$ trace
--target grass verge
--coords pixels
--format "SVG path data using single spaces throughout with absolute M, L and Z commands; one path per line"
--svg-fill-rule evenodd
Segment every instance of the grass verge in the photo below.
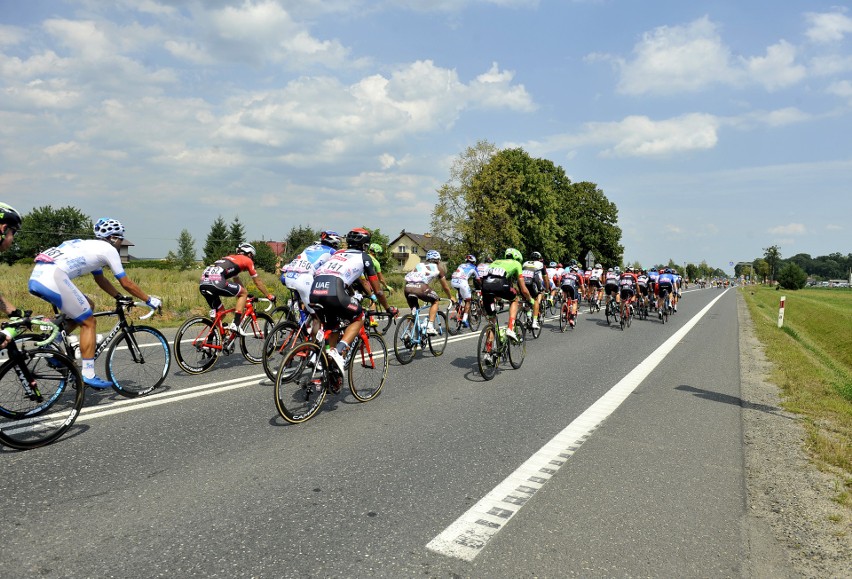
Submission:
M 749 286 L 741 289 L 748 305 L 758 338 L 764 345 L 767 356 L 774 366 L 769 379 L 781 388 L 784 409 L 802 416 L 807 436 L 807 450 L 818 468 L 839 474 L 842 482 L 837 491 L 836 501 L 852 509 L 852 291 L 840 289 L 832 290 L 814 289 L 780 292 L 763 286 Z M 783 328 L 777 328 L 780 298 L 786 296 Z

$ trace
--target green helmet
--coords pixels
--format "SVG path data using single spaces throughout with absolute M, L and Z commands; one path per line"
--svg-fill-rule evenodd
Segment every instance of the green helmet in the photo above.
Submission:
M 507 248 L 504 255 L 508 259 L 513 259 L 519 262 L 523 262 L 522 254 L 517 249 L 513 248 Z
M 369 250 L 375 252 L 373 253 L 379 254 L 383 253 L 383 249 L 382 246 L 377 243 L 371 243 L 369 246 Z

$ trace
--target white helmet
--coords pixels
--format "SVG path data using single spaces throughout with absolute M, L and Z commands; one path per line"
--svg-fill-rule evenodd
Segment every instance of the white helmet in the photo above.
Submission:
M 238 253 L 242 253 L 248 255 L 253 259 L 255 258 L 256 254 L 256 250 L 254 246 L 250 243 L 244 242 L 237 246 L 236 251 Z
M 426 254 L 425 258 L 427 262 L 428 261 L 439 261 L 441 260 L 441 256 L 439 252 L 435 250 L 429 250 Z
M 121 223 L 115 219 L 105 218 L 101 218 L 94 224 L 93 231 L 97 238 L 104 239 L 114 236 L 124 239 L 125 229 Z

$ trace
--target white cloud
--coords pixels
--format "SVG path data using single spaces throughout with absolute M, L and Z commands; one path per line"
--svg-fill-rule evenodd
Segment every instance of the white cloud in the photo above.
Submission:
M 806 68 L 802 65 L 795 64 L 796 48 L 784 40 L 767 48 L 766 57 L 754 57 L 746 59 L 745 66 L 750 78 L 762 84 L 770 91 L 796 84 L 806 76 Z
M 827 224 L 824 228 L 830 231 L 842 231 L 844 228 L 842 226 L 834 224 Z
M 11 46 L 18 44 L 26 39 L 27 33 L 23 28 L 8 25 L 0 24 L 0 47 Z
M 778 226 L 768 229 L 768 232 L 775 235 L 802 235 L 806 233 L 806 228 L 803 224 L 797 223 L 789 223 L 791 224 Z
M 852 81 L 844 80 L 842 81 L 834 82 L 828 87 L 827 92 L 845 98 L 852 98 Z
M 810 13 L 806 14 L 806 19 L 809 23 L 809 27 L 806 32 L 807 37 L 814 42 L 819 43 L 833 43 L 841 41 L 845 35 L 852 32 L 852 18 L 849 18 L 841 9 L 836 11 L 827 13 Z

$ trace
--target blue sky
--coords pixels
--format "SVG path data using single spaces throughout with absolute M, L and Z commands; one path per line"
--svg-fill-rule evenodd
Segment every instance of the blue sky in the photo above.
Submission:
M 729 261 L 751 260 L 776 243 L 784 256 L 852 252 L 852 11 L 829 2 L 793 1 L 417 0 L 114 0 L 42 1 L 0 3 L 0 199 L 25 212 L 42 205 L 78 207 L 94 219 L 108 215 L 124 222 L 139 257 L 160 257 L 174 248 L 181 229 L 188 228 L 200 250 L 214 218 L 239 216 L 251 239 L 281 240 L 295 224 L 346 231 L 355 226 L 377 227 L 392 237 L 402 230 L 427 232 L 431 212 L 454 158 L 480 140 L 523 149 L 562 166 L 573 181 L 594 181 L 618 207 L 626 261 L 707 263 L 731 271 Z

